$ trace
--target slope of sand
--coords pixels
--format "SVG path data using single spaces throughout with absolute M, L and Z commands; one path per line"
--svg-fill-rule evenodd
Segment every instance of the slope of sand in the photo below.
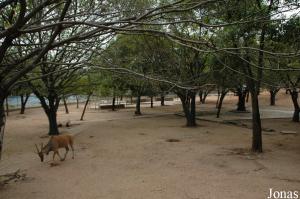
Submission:
M 251 129 L 242 128 L 213 122 L 198 121 L 199 126 L 195 128 L 184 128 L 185 119 L 174 115 L 174 112 L 180 111 L 180 105 L 171 106 L 150 108 L 143 108 L 144 116 L 138 117 L 133 116 L 133 109 L 127 109 L 114 112 L 89 109 L 83 122 L 78 121 L 82 107 L 77 109 L 71 105 L 69 116 L 60 108 L 58 115 L 59 121 L 71 120 L 73 124 L 70 128 L 62 128 L 61 131 L 67 131 L 75 136 L 75 160 L 70 159 L 70 154 L 64 162 L 57 161 L 58 166 L 50 167 L 51 154 L 46 158 L 46 162 L 41 163 L 34 151 L 34 143 L 46 142 L 49 138 L 40 138 L 47 133 L 47 119 L 41 109 L 30 109 L 23 117 L 16 112 L 10 114 L 6 127 L 4 158 L 0 162 L 0 175 L 20 169 L 28 175 L 24 181 L 13 182 L 0 189 L 0 198 L 11 199 L 51 199 L 56 198 L 65 199 L 92 199 L 96 198 L 115 199 L 184 199 L 197 198 L 201 199 L 232 198 L 255 199 L 266 198 L 270 188 L 277 190 L 299 190 L 300 184 L 300 135 L 282 135 L 278 132 L 263 135 L 265 153 L 258 155 L 248 152 L 251 145 Z M 299 125 L 283 119 L 276 122 L 275 129 L 286 123 L 286 128 L 298 129 Z M 234 108 L 234 102 L 229 99 L 225 103 L 228 109 Z M 199 107 L 212 106 L 214 100 L 210 99 L 207 104 Z M 176 139 L 180 142 L 167 142 L 168 139 Z M 269 120 L 266 124 L 271 125 Z M 63 148 L 60 153 L 64 153 Z

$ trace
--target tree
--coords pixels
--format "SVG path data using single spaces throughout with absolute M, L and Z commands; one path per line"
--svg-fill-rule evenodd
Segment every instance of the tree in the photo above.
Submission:
M 212 71 L 212 77 L 218 89 L 218 94 L 220 95 L 217 101 L 217 107 L 216 105 L 217 111 L 217 116 L 215 117 L 219 118 L 220 116 L 223 101 L 226 95 L 236 84 L 236 80 L 238 79 L 238 75 L 234 72 L 225 67 L 224 67 L 222 63 L 224 63 L 227 65 L 231 65 L 231 63 L 232 59 L 228 56 L 224 55 L 218 59 L 215 57 L 211 57 L 210 60 L 210 67 Z
M 12 92 L 15 96 L 16 95 L 20 96 L 21 102 L 20 114 L 24 114 L 25 112 L 26 105 L 30 96 L 32 92 L 29 88 L 27 83 L 25 82 L 26 83 L 21 83 L 15 86 Z
M 128 86 L 125 80 L 121 77 L 123 76 L 119 74 L 114 72 L 101 71 L 100 75 L 98 78 L 100 82 L 99 83 L 100 88 L 99 88 L 101 96 L 112 97 L 112 111 L 115 111 L 116 109 L 116 98 L 121 96 L 121 97 L 125 95 L 128 90 Z
M 38 74 L 42 78 L 32 81 L 29 79 L 29 84 L 33 92 L 37 97 L 40 101 L 45 113 L 46 113 L 49 123 L 49 135 L 58 135 L 59 133 L 57 122 L 57 112 L 61 98 L 65 98 L 65 94 L 71 93 L 75 85 L 76 87 L 76 82 L 79 77 L 79 74 L 85 72 L 79 67 L 77 67 L 77 64 L 72 65 L 72 62 L 78 63 L 81 60 L 89 59 L 90 55 L 86 50 L 80 52 L 80 46 L 77 46 L 75 50 L 72 46 L 66 46 L 63 48 L 59 48 L 55 51 L 51 51 L 44 57 L 42 62 L 39 64 L 39 68 L 33 72 Z
M 277 93 L 279 92 L 280 88 L 282 88 L 284 84 L 283 83 L 284 74 L 280 73 L 281 72 L 271 71 L 266 71 L 264 80 L 266 83 L 266 85 L 264 87 L 269 91 L 270 95 L 270 106 L 275 106 L 276 98 Z
M 81 115 L 80 120 L 83 121 L 87 106 L 93 93 L 98 91 L 99 84 L 97 83 L 99 82 L 98 80 L 99 74 L 94 71 L 86 71 L 86 73 L 80 77 L 77 81 L 76 92 L 82 95 L 86 96 L 86 101 Z
M 240 112 L 245 112 L 246 110 L 246 98 L 249 91 L 248 90 L 247 86 L 244 84 L 236 84 L 235 87 L 236 87 L 235 92 L 238 97 L 237 109 L 236 110 Z
M 205 87 L 199 90 L 199 94 L 200 102 L 203 104 L 205 104 L 207 96 L 208 96 L 208 94 L 212 92 L 215 88 L 212 86 L 208 86 L 206 87 Z
M 223 28 L 225 32 L 229 31 L 228 37 L 231 41 L 231 44 L 225 52 L 230 56 L 235 56 L 242 71 L 236 70 L 225 64 L 226 67 L 241 74 L 245 77 L 247 89 L 248 89 L 251 95 L 252 117 L 252 151 L 257 152 L 262 152 L 262 133 L 258 96 L 260 91 L 264 68 L 265 68 L 265 44 L 268 37 L 267 30 L 271 22 L 271 16 L 278 8 L 278 2 L 270 1 L 268 5 L 267 3 L 262 1 L 249 1 L 245 2 L 237 1 L 235 2 L 231 1 L 227 6 L 224 10 L 223 14 L 219 18 L 225 22 L 230 23 L 237 20 L 241 20 L 245 17 L 257 17 L 253 13 L 260 13 L 258 17 L 264 18 L 265 22 L 257 24 L 253 23 L 241 24 L 237 27 L 230 26 Z M 257 49 L 255 53 L 250 49 Z
M 300 86 L 300 78 L 299 74 L 293 75 L 295 74 L 286 74 L 286 86 L 287 90 L 291 97 L 293 104 L 294 108 L 294 112 L 292 120 L 294 122 L 299 122 L 300 107 L 299 104 L 298 100 L 299 92 L 298 90 Z
M 294 112 L 293 116 L 292 121 L 297 122 L 299 122 L 299 115 L 300 111 L 298 99 L 300 83 L 300 76 L 299 71 L 295 72 L 294 70 L 299 69 L 300 65 L 299 58 L 295 57 L 291 57 L 286 59 L 280 60 L 280 65 L 284 65 L 284 68 L 292 68 L 292 70 L 287 72 L 285 72 L 285 78 L 283 78 L 285 86 L 287 90 L 287 91 L 290 95 L 293 103 L 294 108 Z M 300 29 L 300 20 L 299 22 L 300 17 L 299 16 L 289 20 L 284 24 L 282 26 L 283 31 L 279 33 L 281 33 L 278 38 L 278 41 L 283 43 L 285 44 L 284 49 L 288 50 L 292 49 L 297 50 L 299 51 L 300 47 L 300 35 L 299 37 Z

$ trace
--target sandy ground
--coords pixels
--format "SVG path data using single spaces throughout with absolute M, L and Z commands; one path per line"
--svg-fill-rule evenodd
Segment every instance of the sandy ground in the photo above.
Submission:
M 41 109 L 29 109 L 23 117 L 16 112 L 11 113 L 7 121 L 3 159 L 0 162 L 0 175 L 20 169 L 28 176 L 25 180 L 11 183 L 0 189 L 0 199 L 50 199 L 54 198 L 71 199 L 93 198 L 118 199 L 216 199 L 224 198 L 229 199 L 255 199 L 266 198 L 269 192 L 269 188 L 276 190 L 300 190 L 300 135 L 283 135 L 278 132 L 283 129 L 299 131 L 299 123 L 293 123 L 289 119 L 269 119 L 263 120 L 263 125 L 274 128 L 276 132 L 263 134 L 264 154 L 251 154 L 249 150 L 251 143 L 251 129 L 213 122 L 199 120 L 197 128 L 184 128 L 185 119 L 173 114 L 181 110 L 180 104 L 164 107 L 142 108 L 144 115 L 139 117 L 133 116 L 134 109 L 126 109 L 113 112 L 89 109 L 86 114 L 85 121 L 79 122 L 82 107 L 77 110 L 74 106 L 70 106 L 70 114 L 65 114 L 61 106 L 58 115 L 59 121 L 64 122 L 70 119 L 73 124 L 70 129 L 65 127 L 60 129 L 75 135 L 75 160 L 69 155 L 64 163 L 57 160 L 58 166 L 50 167 L 51 154 L 46 158 L 46 162 L 41 163 L 34 151 L 34 143 L 47 142 L 48 138 L 41 138 L 47 131 L 47 120 Z M 281 93 L 276 108 L 282 110 L 292 110 L 289 97 Z M 237 98 L 233 96 L 226 99 L 224 111 L 234 109 Z M 210 97 L 205 105 L 198 105 L 199 110 L 210 110 L 214 104 L 214 97 Z M 269 109 L 267 95 L 261 95 L 262 108 Z M 168 139 L 178 139 L 180 142 L 167 142 Z

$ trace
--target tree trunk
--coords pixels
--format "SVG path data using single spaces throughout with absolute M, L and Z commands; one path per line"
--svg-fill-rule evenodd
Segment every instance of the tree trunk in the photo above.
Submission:
M 270 104 L 271 106 L 275 106 L 276 98 L 276 94 L 278 93 L 279 89 L 270 88 L 272 89 L 269 90 L 270 94 Z
M 133 104 L 133 96 L 131 94 L 130 99 L 130 104 Z
M 228 91 L 222 91 L 221 94 L 218 105 L 217 109 L 218 108 L 217 114 L 217 118 L 221 117 L 220 116 L 220 114 L 222 106 L 223 101 Z
M 270 90 L 270 104 L 271 106 L 275 106 L 275 99 L 276 93 L 272 90 Z
M 221 91 L 220 93 L 220 89 L 218 89 L 217 92 L 218 92 L 217 95 L 216 107 L 217 109 L 219 105 L 220 95 Z
M 6 119 L 4 107 L 4 101 L 5 97 L 4 99 L 1 95 L 0 97 L 0 159 L 1 161 L 1 156 L 3 148 L 4 140 L 4 135 L 5 127 Z
M 189 126 L 196 126 L 196 93 L 192 92 L 190 95 L 191 99 L 191 113 L 190 122 Z
M 77 94 L 76 96 L 76 107 L 78 110 L 79 106 L 79 100 Z
M 246 91 L 246 103 L 250 102 L 249 101 L 249 91 Z
M 135 115 L 141 115 L 140 104 L 141 100 L 141 96 L 139 96 L 141 95 L 137 96 L 136 103 L 136 108 Z
M 151 96 L 150 99 L 151 103 L 150 101 L 151 107 L 152 109 L 153 107 L 153 96 Z
M 58 97 L 54 97 L 49 94 L 48 98 L 47 96 L 48 101 L 48 105 L 46 102 L 44 98 L 45 97 L 38 96 L 41 102 L 41 104 L 47 116 L 49 123 L 49 130 L 48 135 L 58 135 L 59 133 L 57 122 L 57 112 L 59 104 L 60 99 Z
M 203 94 L 202 100 L 202 104 L 205 104 L 207 96 L 208 96 L 209 92 L 207 91 L 206 90 Z
M 293 118 L 293 122 L 299 122 L 299 116 L 300 110 L 299 109 L 295 109 L 294 111 Z
M 253 132 L 252 151 L 261 153 L 263 151 L 262 146 L 262 134 L 261 123 L 259 107 L 258 95 L 260 94 L 260 87 L 263 76 L 264 60 L 265 35 L 266 33 L 267 27 L 265 23 L 262 27 L 261 33 L 259 41 L 259 47 L 260 51 L 258 53 L 258 66 L 256 74 L 257 74 L 257 80 L 252 79 L 248 79 L 248 85 L 250 85 L 252 107 Z M 250 77 L 253 77 L 253 74 L 249 62 L 248 62 L 247 66 L 249 73 Z M 268 8 L 268 14 L 269 12 L 270 14 L 273 2 L 274 1 L 270 1 L 270 4 Z M 246 51 L 246 60 L 250 62 L 250 58 L 248 52 L 249 51 Z
M 238 98 L 237 111 L 246 111 L 245 101 L 246 97 L 246 93 L 247 93 L 246 91 L 242 91 L 242 89 L 238 88 L 237 91 Z
M 25 99 L 24 101 L 24 96 L 22 93 L 20 96 L 21 101 L 21 105 L 20 114 L 24 114 L 25 112 L 25 107 L 24 103 Z
M 47 116 L 49 123 L 49 130 L 48 135 L 58 135 L 59 133 L 58 127 L 57 124 L 57 112 L 61 98 L 59 98 L 57 94 L 53 88 L 48 88 L 48 96 L 46 97 L 44 96 L 37 90 L 35 88 L 32 84 L 29 84 L 29 85 L 36 96 L 40 101 L 43 109 Z
M 6 103 L 6 115 L 9 116 L 9 110 L 8 97 L 7 97 L 5 101 Z
M 114 95 L 112 101 L 112 111 L 115 111 L 115 103 L 116 99 Z
M 258 98 L 258 92 L 255 90 L 251 90 L 253 91 L 250 91 L 251 96 L 252 108 L 252 131 L 253 135 L 252 140 L 252 151 L 255 152 L 261 152 L 263 151 L 262 146 L 262 134 L 261 123 Z
M 299 122 L 299 113 L 300 111 L 298 101 L 298 91 L 294 90 L 292 91 L 290 91 L 290 93 L 294 107 L 294 112 L 292 121 L 295 122 Z
M 188 127 L 192 127 L 193 125 L 192 119 L 191 118 L 191 114 L 189 108 L 189 102 L 187 103 L 188 102 L 183 102 L 181 99 L 183 110 L 185 115 L 186 121 L 186 126 Z
M 200 103 L 203 103 L 203 91 L 201 89 L 199 92 L 199 97 Z
M 58 135 L 59 133 L 57 122 L 57 116 L 56 112 L 58 111 L 54 110 L 52 110 L 51 108 L 46 111 L 47 118 L 48 116 L 49 126 L 49 130 L 48 135 Z
M 115 93 L 115 89 L 113 89 L 113 93 L 112 106 L 112 111 L 115 111 L 116 98 Z
M 69 114 L 69 112 L 67 104 L 65 97 L 63 97 L 63 101 L 65 109 L 65 113 L 68 114 Z
M 21 107 L 20 114 L 24 114 L 25 112 L 26 104 L 30 96 L 29 94 L 26 94 L 25 99 L 23 94 L 20 95 L 21 101 Z
M 165 106 L 165 98 L 164 94 L 161 94 L 161 106 Z
M 92 94 L 93 93 L 89 93 L 84 107 L 80 120 L 82 121 L 83 120 L 86 109 L 87 106 L 89 102 L 90 98 L 90 97 Z
M 189 127 L 195 127 L 197 125 L 196 122 L 196 106 L 195 101 L 196 95 L 194 92 L 193 94 L 189 94 L 189 96 L 188 96 L 184 94 L 178 94 L 179 97 L 181 101 L 183 109 L 186 119 L 186 126 Z

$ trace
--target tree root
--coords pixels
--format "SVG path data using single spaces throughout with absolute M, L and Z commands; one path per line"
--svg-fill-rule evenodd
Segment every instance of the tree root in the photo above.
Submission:
M 0 175 L 0 188 L 9 183 L 12 181 L 17 182 L 17 181 L 21 181 L 26 179 L 26 174 L 21 172 L 21 170 L 19 169 L 16 171 L 11 173 L 3 174 L 5 175 Z

